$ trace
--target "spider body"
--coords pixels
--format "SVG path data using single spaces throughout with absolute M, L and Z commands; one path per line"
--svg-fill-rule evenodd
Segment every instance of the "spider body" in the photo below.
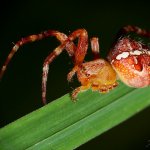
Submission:
M 68 73 L 67 78 L 70 83 L 75 73 L 76 73 L 78 79 L 82 86 L 76 88 L 72 93 L 72 99 L 76 100 L 78 93 L 90 88 L 94 91 L 107 92 L 117 86 L 117 81 L 118 77 L 126 84 L 133 87 L 138 88 L 145 87 L 150 85 L 150 43 L 149 45 L 150 32 L 146 31 L 134 26 L 125 26 L 119 33 L 117 38 L 110 50 L 108 57 L 108 61 L 100 58 L 99 51 L 99 45 L 98 38 L 94 37 L 91 40 L 91 48 L 93 55 L 93 60 L 88 62 L 84 62 L 88 47 L 88 35 L 86 29 L 78 29 L 73 32 L 68 36 L 65 34 L 58 31 L 53 30 L 49 30 L 36 35 L 31 35 L 23 38 L 15 44 L 7 58 L 0 72 L 0 77 L 1 79 L 6 69 L 8 64 L 12 58 L 19 48 L 21 46 L 27 43 L 36 41 L 50 36 L 54 36 L 60 41 L 60 45 L 51 52 L 46 58 L 43 64 L 42 85 L 42 99 L 44 104 L 46 104 L 46 86 L 49 68 L 50 63 L 65 49 L 73 61 L 74 65 L 73 69 Z M 131 32 L 143 37 L 149 40 L 147 43 L 141 42 L 141 40 L 133 38 L 127 33 L 131 33 Z M 79 43 L 76 46 L 73 41 L 77 38 Z

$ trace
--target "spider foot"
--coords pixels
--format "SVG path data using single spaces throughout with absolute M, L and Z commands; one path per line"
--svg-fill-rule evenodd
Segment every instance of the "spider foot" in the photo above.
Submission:
M 77 101 L 77 97 L 79 93 L 87 90 L 90 88 L 90 85 L 85 85 L 87 86 L 82 86 L 78 87 L 74 90 L 73 91 L 71 95 L 72 101 L 75 102 Z

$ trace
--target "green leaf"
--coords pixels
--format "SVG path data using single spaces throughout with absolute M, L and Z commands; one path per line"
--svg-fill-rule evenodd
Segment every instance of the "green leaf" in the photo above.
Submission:
M 150 105 L 150 87 L 145 88 L 141 89 L 136 89 L 130 88 L 125 85 L 120 83 L 118 87 L 106 94 L 101 94 L 97 92 L 93 92 L 90 90 L 79 94 L 77 103 L 73 103 L 70 98 L 69 94 L 64 95 L 64 96 L 33 112 L 0 129 L 0 150 L 21 150 L 25 149 L 30 150 L 68 150 L 76 148 L 86 142 L 99 135 L 103 133 L 127 119 Z

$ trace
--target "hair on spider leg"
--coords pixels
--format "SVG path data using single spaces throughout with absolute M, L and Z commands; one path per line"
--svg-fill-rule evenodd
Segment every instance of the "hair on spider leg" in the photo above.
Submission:
M 10 42 L 14 45 L 12 46 L 15 46 L 15 42 Z

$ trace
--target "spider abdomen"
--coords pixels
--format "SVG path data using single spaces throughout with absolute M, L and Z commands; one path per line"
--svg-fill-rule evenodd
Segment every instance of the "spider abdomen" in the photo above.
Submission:
M 129 37 L 126 37 L 119 39 L 113 48 L 112 48 L 108 58 L 112 66 L 121 80 L 126 84 L 129 86 L 137 88 L 140 88 L 145 87 L 150 85 L 150 50 L 149 46 L 145 45 L 140 41 L 136 41 L 136 40 Z

